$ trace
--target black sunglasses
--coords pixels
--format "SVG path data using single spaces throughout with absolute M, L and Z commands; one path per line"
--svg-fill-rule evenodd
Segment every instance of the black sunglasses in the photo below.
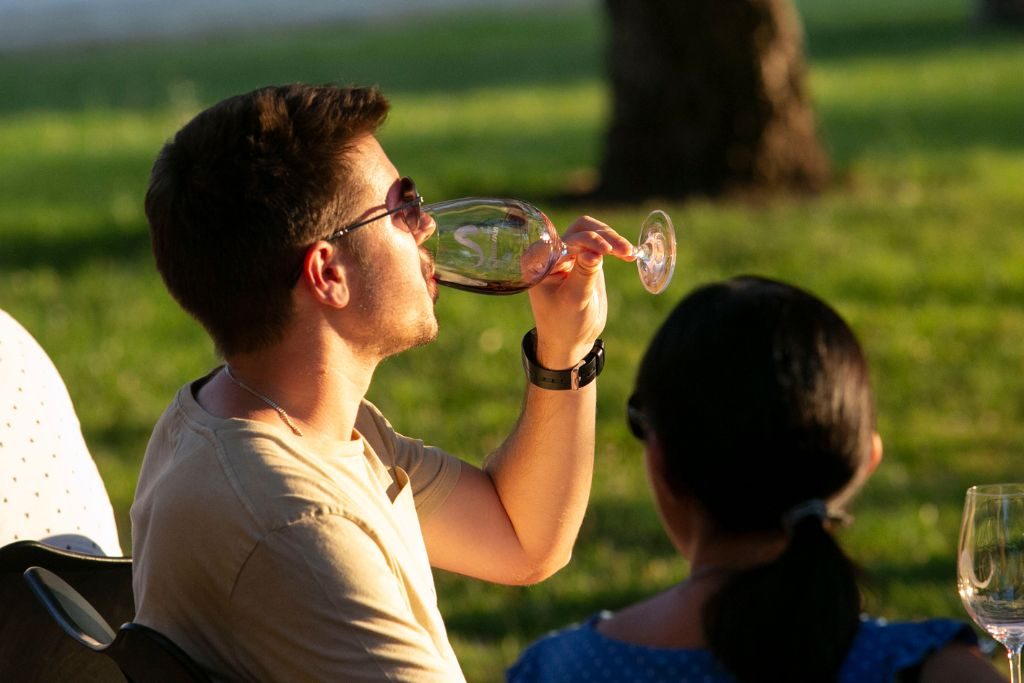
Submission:
M 421 209 L 424 199 L 417 191 L 414 181 L 408 177 L 403 177 L 398 180 L 401 200 L 400 204 L 394 208 L 383 212 L 361 221 L 343 227 L 333 232 L 323 239 L 327 241 L 332 241 L 368 224 L 390 215 L 396 215 L 406 226 L 409 232 L 415 232 L 419 230 L 422 218 L 422 213 Z
M 650 432 L 650 420 L 639 404 L 639 400 L 634 393 L 628 400 L 626 413 L 627 421 L 630 430 L 634 437 L 644 442 Z
M 396 207 L 336 230 L 323 238 L 323 241 L 331 241 L 341 237 L 359 228 L 391 215 L 397 215 L 410 233 L 417 233 L 422 228 L 423 214 L 421 208 L 425 199 L 418 193 L 414 181 L 408 177 L 403 177 L 398 180 L 401 201 Z M 302 262 L 300 262 L 289 279 L 292 288 L 297 284 L 301 276 L 302 268 Z

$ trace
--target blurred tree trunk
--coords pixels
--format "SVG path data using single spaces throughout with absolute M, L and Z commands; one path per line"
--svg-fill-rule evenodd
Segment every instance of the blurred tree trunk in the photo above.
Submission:
M 981 21 L 992 24 L 1024 26 L 1024 0 L 978 0 L 976 7 Z
M 819 190 L 829 181 L 829 162 L 817 137 L 815 119 L 806 91 L 802 28 L 790 0 L 604 0 L 610 19 L 609 63 L 613 100 L 612 122 L 608 128 L 596 196 L 611 199 L 635 200 L 647 197 L 683 197 L 693 195 L 716 195 L 736 190 Z

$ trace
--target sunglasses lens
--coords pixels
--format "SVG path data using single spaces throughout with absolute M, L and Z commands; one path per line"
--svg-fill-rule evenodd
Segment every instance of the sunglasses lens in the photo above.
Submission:
M 627 420 L 630 430 L 634 437 L 642 441 L 647 439 L 647 418 L 636 403 L 635 397 L 631 397 L 627 406 Z
M 404 177 L 400 179 L 401 202 L 408 206 L 401 211 L 402 220 L 406 223 L 410 231 L 415 232 L 419 230 L 422 216 L 421 209 L 422 199 L 417 192 L 415 184 L 411 178 Z
M 400 196 L 403 203 L 411 201 L 416 199 L 417 195 L 416 187 L 414 181 L 408 177 L 402 177 L 399 182 L 400 186 Z

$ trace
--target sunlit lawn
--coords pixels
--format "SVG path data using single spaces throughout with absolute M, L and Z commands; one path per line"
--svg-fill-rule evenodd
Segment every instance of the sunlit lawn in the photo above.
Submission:
M 440 606 L 470 681 L 496 680 L 525 643 L 545 631 L 664 587 L 684 574 L 649 505 L 638 450 L 621 419 L 636 363 L 649 336 L 679 296 L 701 281 L 751 271 L 792 280 L 830 299 L 859 331 L 872 359 L 887 459 L 854 511 L 858 520 L 843 539 L 872 575 L 871 609 L 890 618 L 962 613 L 954 589 L 954 552 L 963 488 L 975 482 L 1019 479 L 1024 426 L 1024 36 L 975 28 L 966 2 L 917 0 L 844 4 L 832 0 L 801 1 L 811 53 L 811 86 L 838 180 L 821 197 L 726 204 L 654 202 L 640 206 L 558 206 L 544 199 L 593 177 L 609 106 L 601 71 L 604 27 L 598 11 L 463 14 L 444 20 L 341 26 L 260 36 L 0 56 L 0 303 L 39 338 L 66 377 L 86 435 L 117 508 L 124 546 L 131 548 L 127 512 L 149 430 L 176 389 L 216 362 L 204 334 L 169 300 L 152 266 L 141 203 L 150 163 L 163 140 L 200 108 L 228 95 L 267 83 L 291 81 L 380 83 L 392 97 L 395 111 L 380 137 L 398 166 L 432 199 L 471 194 L 512 194 L 541 203 L 562 226 L 578 213 L 593 213 L 632 236 L 646 210 L 661 205 L 680 227 L 680 262 L 670 292 L 656 298 L 644 293 L 631 266 L 609 263 L 608 365 L 601 381 L 597 468 L 592 503 L 572 564 L 554 578 L 533 588 L 504 588 L 439 573 Z M 384 363 L 370 395 L 401 429 L 477 461 L 500 442 L 517 414 L 522 383 L 517 342 L 531 322 L 525 297 L 486 298 L 445 290 L 438 308 L 443 328 L 439 342 Z

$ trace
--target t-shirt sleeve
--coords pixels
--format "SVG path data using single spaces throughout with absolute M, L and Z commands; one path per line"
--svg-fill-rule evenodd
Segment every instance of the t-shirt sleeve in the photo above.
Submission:
M 843 683 L 872 680 L 920 667 L 929 655 L 953 642 L 977 643 L 976 634 L 966 622 L 949 619 L 934 619 L 912 622 L 894 622 L 864 617 L 862 621 L 860 630 L 848 656 L 844 671 Z
M 271 533 L 258 544 L 242 568 L 231 597 L 237 646 L 235 661 L 242 663 L 250 680 L 397 681 L 433 682 L 462 680 L 461 671 L 441 655 L 431 635 L 418 623 L 404 586 L 378 539 L 357 520 L 337 515 L 312 516 Z
M 462 464 L 459 459 L 437 447 L 425 445 L 423 441 L 400 435 L 374 405 L 364 400 L 357 417 L 356 427 L 373 449 L 384 464 L 391 467 L 400 467 L 408 474 L 418 516 L 423 520 L 441 506 L 453 489 L 458 479 Z

